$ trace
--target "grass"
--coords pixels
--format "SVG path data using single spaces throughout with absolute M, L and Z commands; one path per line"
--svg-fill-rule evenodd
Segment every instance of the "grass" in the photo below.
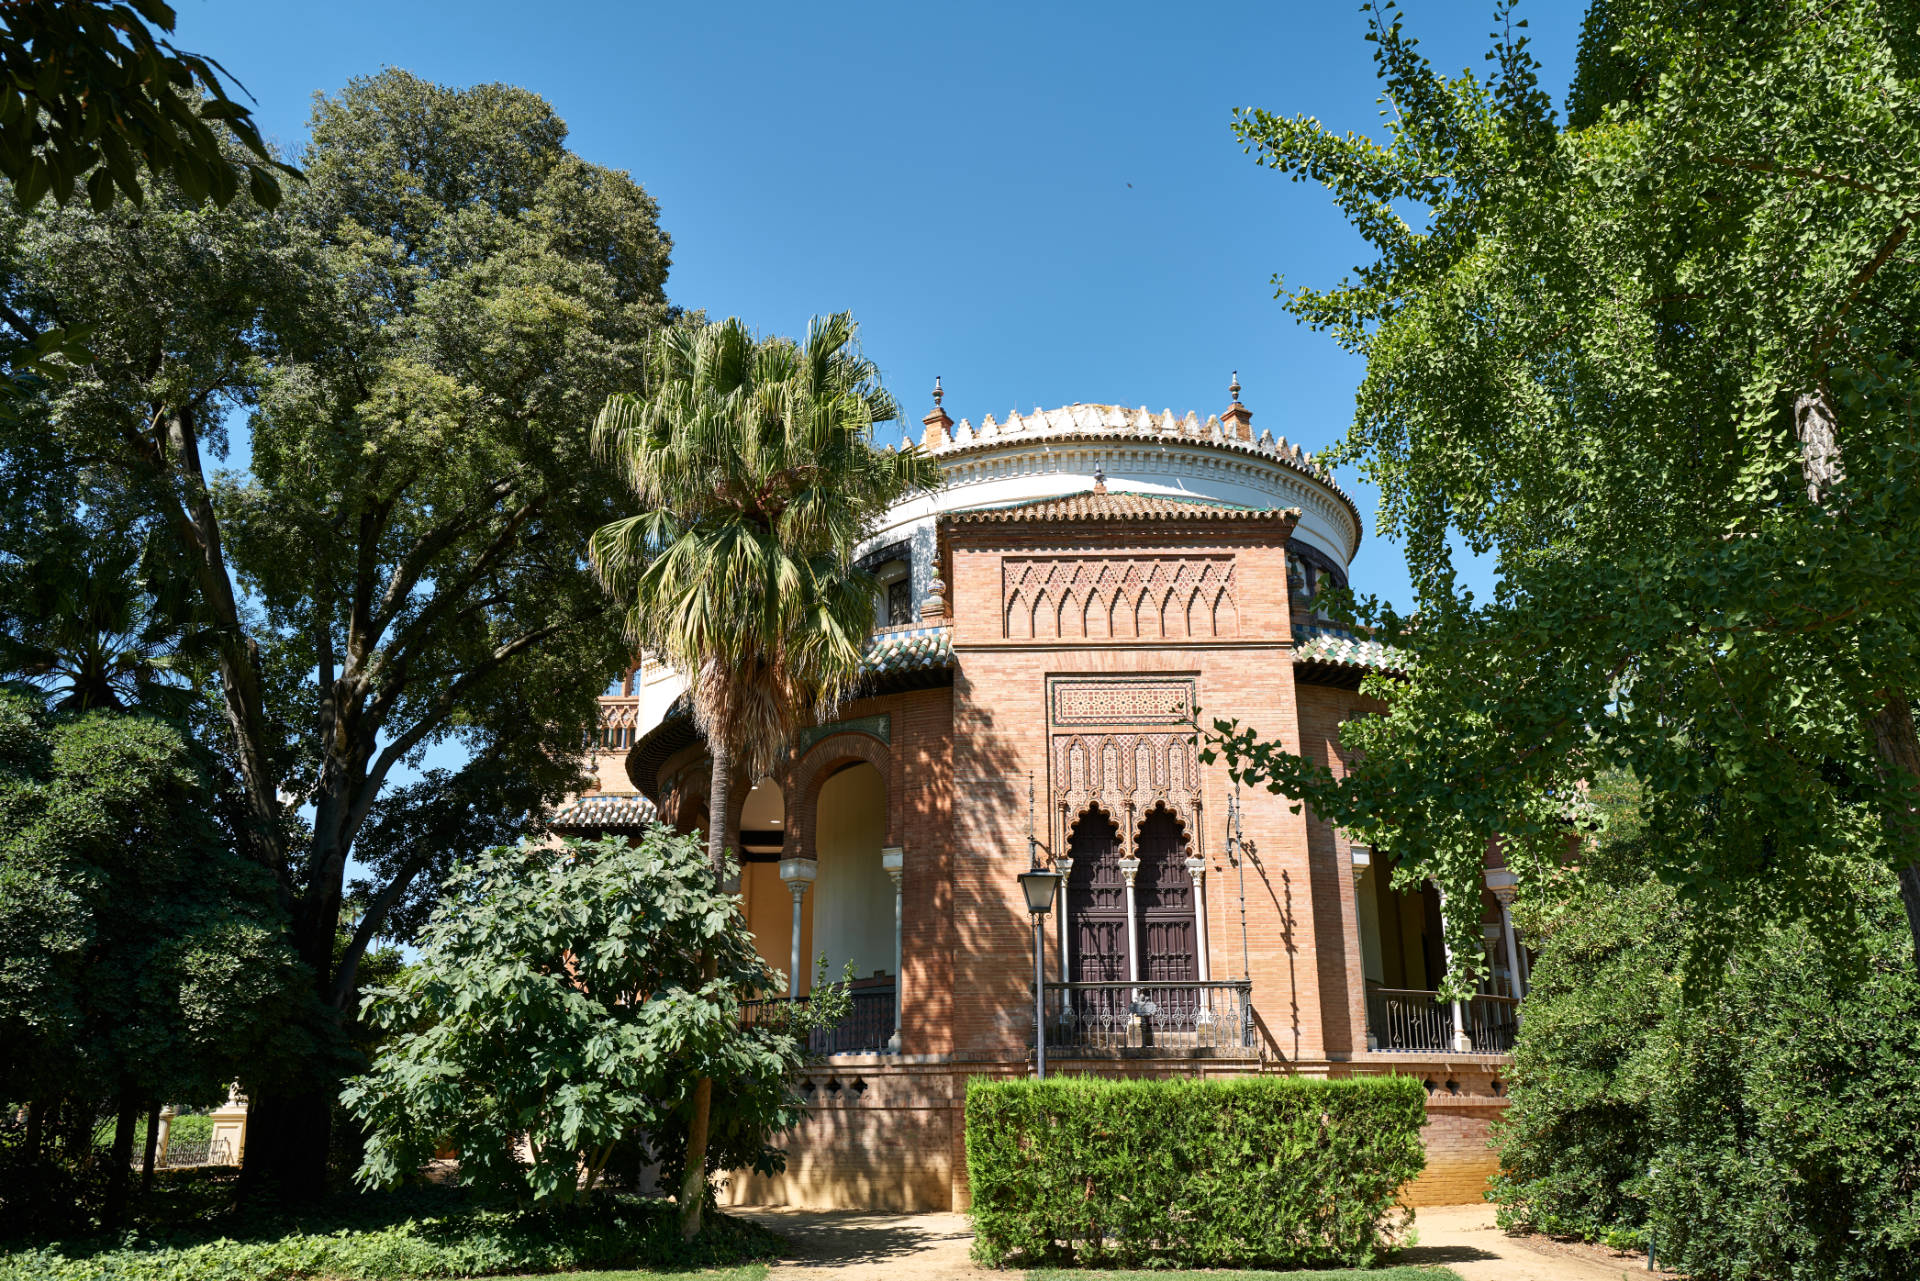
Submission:
M 1399 1266 L 1379 1269 L 1355 1269 L 1332 1271 L 1145 1271 L 1054 1269 L 1029 1270 L 1029 1281 L 1385 1281 L 1462 1281 L 1458 1274 L 1447 1268 L 1435 1266 Z

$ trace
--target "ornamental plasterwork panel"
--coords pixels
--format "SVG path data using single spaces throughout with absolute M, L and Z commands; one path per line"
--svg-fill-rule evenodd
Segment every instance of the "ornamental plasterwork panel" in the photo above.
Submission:
M 1003 636 L 1011 639 L 1048 638 L 1229 638 L 1239 635 L 1232 554 L 1197 556 L 1051 557 L 1008 557 L 1003 560 Z
M 1125 855 L 1132 856 L 1139 823 L 1156 805 L 1165 805 L 1185 827 L 1196 850 L 1202 846 L 1197 748 L 1189 728 L 1195 702 L 1195 685 L 1191 677 L 1059 677 L 1049 682 L 1050 780 L 1055 849 L 1087 807 L 1097 805 L 1120 826 Z

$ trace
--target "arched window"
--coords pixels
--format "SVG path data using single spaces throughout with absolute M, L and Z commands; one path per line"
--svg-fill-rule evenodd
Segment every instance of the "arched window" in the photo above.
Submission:
M 895 559 L 882 564 L 874 572 L 879 585 L 876 603 L 876 626 L 884 627 L 905 625 L 912 622 L 911 577 L 910 563 L 904 559 Z

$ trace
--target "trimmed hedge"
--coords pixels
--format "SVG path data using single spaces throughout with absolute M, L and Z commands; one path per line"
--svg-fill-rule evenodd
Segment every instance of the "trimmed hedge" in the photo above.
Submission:
M 1039 1082 L 974 1080 L 966 1100 L 966 1142 L 977 1256 L 985 1263 L 1064 1263 L 1178 1266 L 1366 1266 L 1387 1247 L 1387 1234 L 1407 1220 L 1397 1201 L 1401 1188 L 1424 1168 L 1425 1090 L 1409 1077 L 1377 1077 L 1331 1080 L 1255 1076 L 1219 1081 L 1075 1078 Z

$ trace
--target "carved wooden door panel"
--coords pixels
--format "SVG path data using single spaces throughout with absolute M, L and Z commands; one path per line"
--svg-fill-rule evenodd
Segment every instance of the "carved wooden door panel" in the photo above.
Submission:
M 1073 829 L 1068 851 L 1074 862 L 1067 886 L 1068 927 L 1072 937 L 1069 980 L 1075 982 L 1125 982 L 1129 976 L 1125 881 L 1118 863 L 1121 856 L 1118 828 L 1105 813 L 1096 806 L 1085 811 Z M 1125 1016 L 1129 995 L 1124 988 L 1077 993 L 1072 1007 L 1076 1017 L 1102 1019 Z
M 1193 879 L 1184 864 L 1190 852 L 1185 834 L 1176 817 L 1163 807 L 1156 807 L 1141 824 L 1137 850 L 1141 863 L 1135 884 L 1144 951 L 1141 979 L 1162 982 L 1197 982 L 1199 974 Z M 1199 990 L 1153 989 L 1150 997 L 1160 1009 L 1154 1021 L 1159 1028 L 1191 1030 L 1198 1011 Z

